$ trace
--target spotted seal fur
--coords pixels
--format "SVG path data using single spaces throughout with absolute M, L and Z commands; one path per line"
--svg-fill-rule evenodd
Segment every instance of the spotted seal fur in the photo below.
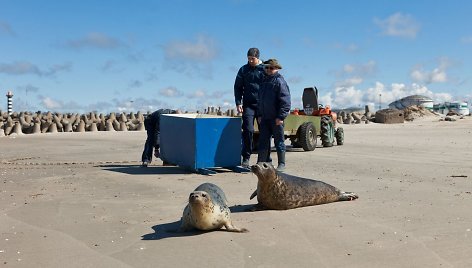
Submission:
M 238 228 L 233 225 L 230 216 L 230 209 L 229 209 L 226 197 L 222 189 L 216 185 L 211 183 L 203 183 L 194 190 L 189 196 L 188 203 L 184 210 L 179 231 L 182 232 L 194 229 L 206 231 L 221 229 L 224 226 L 227 231 L 236 232 L 247 232 L 248 230 L 244 228 Z
M 251 195 L 250 199 L 252 199 L 257 195 L 258 204 L 256 205 L 256 209 L 266 209 L 283 210 L 295 208 L 322 204 L 340 201 L 350 201 L 358 198 L 357 194 L 350 192 L 342 192 L 335 187 L 324 182 L 295 176 L 283 173 L 277 172 L 273 166 L 269 163 L 258 163 L 250 167 L 252 172 L 258 177 L 257 190 Z

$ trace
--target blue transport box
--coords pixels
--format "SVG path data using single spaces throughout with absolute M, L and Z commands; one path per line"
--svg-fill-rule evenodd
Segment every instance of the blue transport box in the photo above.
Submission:
M 162 160 L 166 161 L 173 164 L 196 171 L 201 169 L 216 168 L 220 167 L 229 168 L 235 167 L 241 165 L 241 118 L 201 114 L 163 114 L 160 120 L 160 151 Z

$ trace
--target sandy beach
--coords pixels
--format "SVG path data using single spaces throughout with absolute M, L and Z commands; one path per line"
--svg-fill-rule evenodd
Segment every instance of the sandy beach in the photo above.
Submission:
M 257 178 L 253 173 L 237 173 L 223 169 L 211 176 L 192 173 L 178 167 L 162 166 L 162 161 L 156 160 L 147 168 L 140 168 L 140 159 L 146 133 L 141 131 L 125 132 L 51 133 L 0 137 L 0 265 L 6 267 L 472 267 L 472 125 L 472 116 L 452 122 L 440 121 L 438 117 L 430 117 L 400 124 L 382 124 L 342 125 L 345 132 L 345 145 L 328 148 L 317 147 L 312 153 L 293 148 L 288 150 L 286 173 L 324 181 L 341 189 L 358 193 L 360 199 L 350 202 L 341 202 L 282 211 L 246 211 L 258 201 L 248 198 L 256 188 Z M 231 205 L 233 224 L 249 229 L 249 233 L 232 233 L 224 231 L 176 233 L 189 193 L 202 182 L 216 183 L 225 191 Z M 255 163 L 257 155 L 252 155 L 251 164 Z

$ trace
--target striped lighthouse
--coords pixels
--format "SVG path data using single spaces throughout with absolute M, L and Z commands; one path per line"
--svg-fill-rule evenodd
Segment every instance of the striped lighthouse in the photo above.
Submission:
M 9 115 L 11 115 L 13 112 L 13 95 L 12 91 L 8 91 L 6 95 L 7 97 L 7 110 Z

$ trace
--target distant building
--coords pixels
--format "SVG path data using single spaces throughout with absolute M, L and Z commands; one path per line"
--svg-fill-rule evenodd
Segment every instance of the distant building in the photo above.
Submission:
M 433 110 L 438 113 L 443 114 L 447 114 L 450 112 L 456 113 L 460 115 L 468 115 L 470 114 L 470 110 L 467 102 L 443 102 L 445 103 L 434 104 L 433 106 Z
M 389 108 L 393 109 L 397 109 L 401 110 L 414 105 L 418 106 L 423 107 L 429 110 L 433 110 L 433 107 L 434 103 L 432 99 L 426 96 L 418 95 L 411 95 L 395 101 L 389 104 Z

